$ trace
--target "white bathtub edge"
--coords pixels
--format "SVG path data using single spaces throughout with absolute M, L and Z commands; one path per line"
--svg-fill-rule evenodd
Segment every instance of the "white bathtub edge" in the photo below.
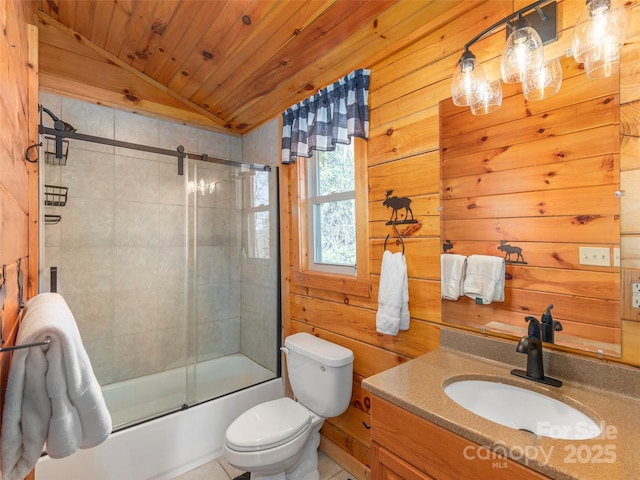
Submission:
M 220 456 L 222 452 L 225 431 L 234 419 L 249 408 L 259 403 L 284 396 L 282 379 L 278 378 L 247 389 L 113 434 L 102 444 L 92 449 L 82 450 L 64 459 L 55 460 L 45 456 L 40 459 L 36 467 L 36 479 L 43 480 L 119 480 L 125 478 L 132 480 L 168 480 Z

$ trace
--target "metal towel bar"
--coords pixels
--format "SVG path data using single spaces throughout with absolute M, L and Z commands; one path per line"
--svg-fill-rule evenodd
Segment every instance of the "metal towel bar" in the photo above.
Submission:
M 0 348 L 0 353 L 17 350 L 19 349 L 30 348 L 38 346 L 42 346 L 47 345 L 51 342 L 51 337 L 47 336 L 44 341 L 26 344 L 12 346 Z

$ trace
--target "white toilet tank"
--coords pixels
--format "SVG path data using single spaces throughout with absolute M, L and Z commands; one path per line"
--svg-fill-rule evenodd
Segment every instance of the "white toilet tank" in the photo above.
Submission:
M 287 368 L 289 380 L 294 394 L 297 400 L 319 416 L 326 418 L 332 417 L 342 414 L 347 408 L 350 402 L 352 390 L 353 364 L 354 355 L 351 350 L 306 333 L 297 333 L 286 338 L 284 351 L 287 356 Z

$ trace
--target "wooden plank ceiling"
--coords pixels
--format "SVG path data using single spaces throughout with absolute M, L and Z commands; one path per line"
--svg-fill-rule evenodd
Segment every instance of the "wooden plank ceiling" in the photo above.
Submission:
M 227 132 L 245 133 L 280 114 L 283 110 L 353 70 L 380 59 L 439 26 L 464 8 L 461 1 L 361 0 L 35 0 L 38 9 L 40 84 L 43 90 L 161 118 L 176 119 L 184 123 Z

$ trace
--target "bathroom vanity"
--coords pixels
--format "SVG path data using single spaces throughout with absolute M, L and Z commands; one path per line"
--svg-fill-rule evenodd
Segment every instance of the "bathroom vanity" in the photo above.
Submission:
M 479 480 L 511 480 L 515 478 L 523 480 L 536 480 L 549 478 L 487 449 L 400 407 L 376 395 L 372 395 L 372 450 L 373 454 L 372 477 L 376 480 L 417 480 L 446 479 L 457 480 L 464 478 Z
M 465 344 L 462 349 L 448 348 L 445 341 L 440 349 L 366 379 L 362 385 L 372 393 L 372 478 L 377 479 L 520 479 L 640 479 L 640 462 L 636 454 L 640 449 L 640 419 L 635 413 L 640 412 L 640 371 L 622 366 L 611 366 L 600 362 L 549 352 L 549 370 L 565 382 L 559 389 L 510 375 L 510 371 L 526 358 L 508 353 L 516 350 L 512 342 L 490 339 L 488 358 L 469 354 L 474 349 Z M 452 382 L 465 379 L 481 379 L 521 387 L 564 403 L 582 412 L 602 428 L 600 433 L 588 439 L 560 439 L 551 425 L 544 436 L 495 423 L 462 407 L 446 395 L 443 388 Z M 587 384 L 579 382 L 586 368 L 592 381 Z M 561 361 L 566 364 L 564 369 L 559 367 Z

